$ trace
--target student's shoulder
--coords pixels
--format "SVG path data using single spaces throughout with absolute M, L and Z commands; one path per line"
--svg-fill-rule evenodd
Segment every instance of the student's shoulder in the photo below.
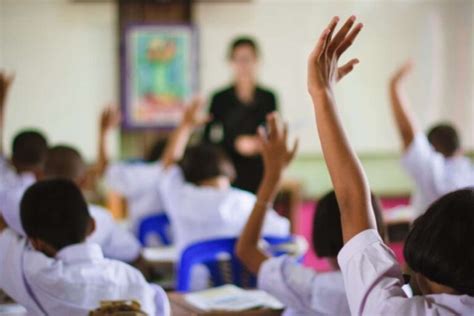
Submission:
M 228 194 L 233 197 L 237 199 L 241 199 L 245 201 L 249 201 L 253 203 L 256 201 L 256 197 L 255 194 L 252 193 L 238 188 L 232 187 L 228 190 Z

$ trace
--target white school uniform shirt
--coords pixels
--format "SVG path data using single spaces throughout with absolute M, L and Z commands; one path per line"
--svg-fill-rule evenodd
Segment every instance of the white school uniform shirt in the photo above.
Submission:
M 127 262 L 133 262 L 141 255 L 141 245 L 137 238 L 118 223 L 114 219 L 108 210 L 102 207 L 93 204 L 89 204 L 89 212 L 94 219 L 96 224 L 96 228 L 92 235 L 88 236 L 88 241 L 99 244 L 104 252 L 105 257 Z
M 132 262 L 138 258 L 141 252 L 141 245 L 134 235 L 118 224 L 107 210 L 96 205 L 90 204 L 89 209 L 90 214 L 96 223 L 96 229 L 88 238 L 89 241 L 100 245 L 106 257 L 127 262 Z M 24 182 L 18 182 L 15 187 L 5 190 L 0 190 L 0 211 L 9 227 L 22 236 L 26 235 L 22 226 L 20 212 L 20 203 L 23 195 L 30 185 L 37 181 L 33 177 L 23 177 Z
M 24 237 L 19 237 L 13 230 L 5 229 L 0 235 L 0 288 L 16 301 L 27 309 L 29 315 L 87 316 L 89 311 L 98 308 L 102 300 L 125 300 L 134 299 L 140 302 L 143 310 L 150 315 L 169 315 L 169 303 L 165 293 L 162 289 L 148 284 L 140 272 L 127 264 L 113 260 L 105 259 L 100 248 L 97 244 L 89 243 L 78 244 L 66 247 L 57 253 L 56 258 L 51 258 L 31 248 Z
M 5 157 L 0 155 L 0 189 L 7 188 L 17 183 L 19 176 L 16 172 L 12 165 L 10 163 Z
M 157 162 L 149 163 L 130 163 L 120 162 L 111 164 L 107 169 L 105 175 L 105 181 L 107 186 L 112 190 L 124 196 L 127 200 L 130 220 L 133 228 L 137 230 L 140 220 L 144 217 L 163 212 L 163 204 L 157 189 L 163 171 L 161 163 Z
M 162 181 L 160 181 L 160 189 L 166 211 L 173 225 L 175 242 L 179 253 L 186 247 L 198 241 L 227 237 L 235 237 L 239 236 L 249 217 L 255 204 L 256 198 L 254 194 L 235 188 L 218 189 L 210 187 L 197 186 L 186 182 L 179 166 L 173 166 L 163 172 Z M 289 220 L 279 215 L 272 209 L 267 214 L 264 222 L 263 235 L 288 236 L 290 232 Z
M 448 193 L 465 187 L 474 186 L 474 166 L 468 158 L 463 156 L 458 156 L 447 158 L 434 150 L 427 138 L 423 133 L 418 133 L 403 156 L 401 161 L 404 168 L 416 184 L 416 191 L 412 201 L 413 206 L 417 217 L 423 214 L 432 203 L 442 196 Z
M 392 251 L 382 241 L 376 230 L 370 229 L 362 232 L 351 239 L 343 248 L 337 257 L 344 279 L 347 296 L 352 315 L 398 315 L 411 316 L 434 315 L 474 315 L 474 297 L 466 295 L 435 294 L 408 298 L 402 289 L 403 281 L 401 269 Z
M 286 306 L 284 316 L 323 315 L 335 315 L 339 316 L 350 315 L 349 307 L 346 296 L 342 273 L 338 271 L 322 273 L 318 273 L 311 269 L 306 268 L 296 262 L 295 258 L 286 255 L 274 258 L 270 258 L 263 262 L 258 273 L 257 282 L 257 287 L 267 292 L 276 298 Z

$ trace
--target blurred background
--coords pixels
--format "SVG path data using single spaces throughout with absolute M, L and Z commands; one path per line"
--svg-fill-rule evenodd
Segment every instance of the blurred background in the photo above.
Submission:
M 331 188 L 317 137 L 310 100 L 306 91 L 306 59 L 321 29 L 334 14 L 344 18 L 354 13 L 366 25 L 358 41 L 346 58 L 358 57 L 362 63 L 338 87 L 338 103 L 349 134 L 366 168 L 374 191 L 382 196 L 404 196 L 411 191 L 412 185 L 398 165 L 400 143 L 390 113 L 387 87 L 390 73 L 407 59 L 412 59 L 416 67 L 406 86 L 420 124 L 424 128 L 441 119 L 454 122 L 461 131 L 465 147 L 471 156 L 474 148 L 474 25 L 474 0 L 396 1 L 392 0 L 352 1 L 285 0 L 211 1 L 0 0 L 0 67 L 17 73 L 9 99 L 5 137 L 7 144 L 16 132 L 25 127 L 37 127 L 44 130 L 52 143 L 67 142 L 77 146 L 92 163 L 96 156 L 98 115 L 107 103 L 119 104 L 122 90 L 124 35 L 128 25 L 150 23 L 192 24 L 196 32 L 197 45 L 193 46 L 197 67 L 196 91 L 208 99 L 213 91 L 226 85 L 230 80 L 230 69 L 226 55 L 231 40 L 238 35 L 250 35 L 258 41 L 262 55 L 259 70 L 260 82 L 276 91 L 280 111 L 290 125 L 292 136 L 300 138 L 301 148 L 298 158 L 288 172 L 288 177 L 301 183 L 305 197 L 315 197 Z M 158 135 L 167 131 L 154 129 L 125 129 L 117 132 L 110 145 L 114 158 L 128 159 L 141 155 Z

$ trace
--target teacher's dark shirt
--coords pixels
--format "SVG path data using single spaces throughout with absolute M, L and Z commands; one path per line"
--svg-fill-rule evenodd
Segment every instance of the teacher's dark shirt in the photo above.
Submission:
M 237 96 L 234 87 L 232 86 L 216 93 L 213 97 L 211 102 L 210 113 L 213 117 L 213 121 L 206 126 L 204 134 L 204 140 L 221 145 L 232 160 L 236 169 L 237 177 L 233 185 L 238 188 L 256 193 L 263 174 L 263 163 L 260 156 L 246 157 L 239 154 L 235 148 L 235 141 L 239 135 L 255 135 L 259 126 L 265 123 L 266 116 L 277 109 L 275 96 L 272 92 L 257 86 L 253 100 L 250 104 L 245 104 L 240 101 Z M 218 141 L 213 140 L 212 133 L 215 128 L 221 129 L 222 134 L 222 138 Z

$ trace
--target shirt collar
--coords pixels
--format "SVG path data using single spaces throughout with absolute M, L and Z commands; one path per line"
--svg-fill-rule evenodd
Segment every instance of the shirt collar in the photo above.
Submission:
M 90 243 L 83 243 L 68 246 L 62 249 L 57 253 L 56 258 L 63 261 L 67 263 L 71 263 L 85 261 L 92 261 L 105 259 L 102 250 L 98 244 Z

